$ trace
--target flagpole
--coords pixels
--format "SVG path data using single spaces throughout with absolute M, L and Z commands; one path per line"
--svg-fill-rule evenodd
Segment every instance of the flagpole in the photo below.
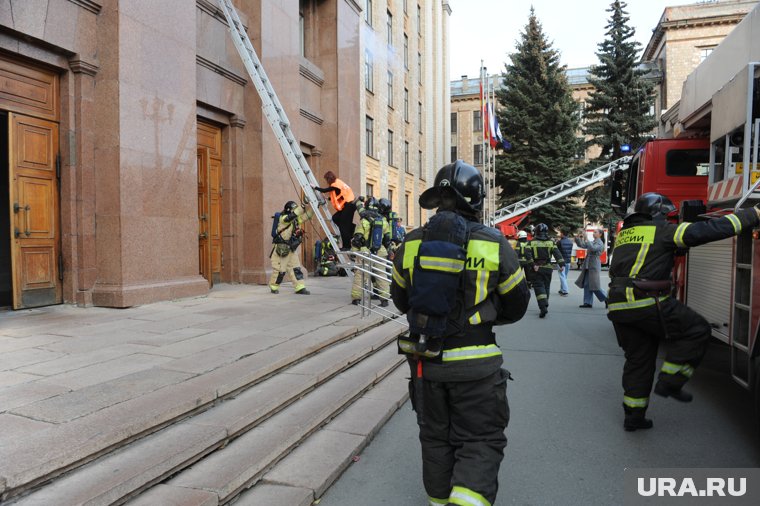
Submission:
M 498 145 L 497 143 L 497 147 L 492 150 L 492 155 L 491 174 L 490 185 L 491 203 L 490 207 L 492 216 L 492 219 L 496 217 L 494 215 L 497 208 L 496 183 L 495 184 L 496 172 L 496 157 Z M 495 93 L 495 83 L 491 80 L 492 112 L 494 116 L 494 125 L 497 125 L 497 105 Z M 498 142 L 497 132 L 493 132 L 493 135 L 497 142 Z
M 487 91 L 485 79 L 486 71 L 483 60 L 481 60 L 480 76 L 481 82 L 480 90 L 481 92 L 480 96 L 481 134 L 481 170 L 485 180 L 486 174 L 486 144 L 485 140 L 487 124 L 486 119 L 486 105 L 485 100 L 487 96 Z M 483 215 L 482 217 L 484 225 L 486 224 L 488 211 L 487 206 L 487 197 L 484 201 Z

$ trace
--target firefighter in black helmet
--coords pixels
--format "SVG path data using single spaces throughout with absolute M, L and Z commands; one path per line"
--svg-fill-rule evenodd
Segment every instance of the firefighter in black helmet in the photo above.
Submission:
M 411 333 L 398 339 L 399 350 L 407 355 L 413 378 L 411 382 L 412 403 L 417 415 L 423 462 L 423 482 L 431 504 L 447 504 L 489 506 L 494 503 L 498 487 L 497 475 L 507 441 L 504 432 L 510 418 L 505 389 L 510 373 L 500 367 L 504 361 L 491 327 L 517 321 L 525 314 L 530 295 L 515 253 L 500 231 L 481 224 L 479 217 L 483 202 L 483 180 L 477 169 L 459 160 L 438 170 L 433 187 L 422 193 L 418 201 L 423 208 L 438 210 L 425 226 L 407 234 L 394 260 L 391 293 L 395 306 L 407 315 Z
M 671 296 L 671 275 L 676 251 L 727 238 L 751 229 L 760 223 L 760 211 L 757 207 L 742 209 L 734 214 L 695 223 L 671 224 L 666 219 L 677 210 L 668 197 L 655 193 L 646 193 L 639 198 L 627 216 L 617 238 L 610 271 L 610 285 L 608 317 L 613 323 L 619 345 L 624 349 L 626 361 L 623 372 L 625 431 L 652 428 L 652 420 L 645 418 L 653 383 L 659 340 L 665 340 L 666 354 L 654 390 L 656 394 L 683 402 L 692 401 L 692 395 L 682 389 L 702 359 L 711 333 L 711 327 L 703 317 Z
M 530 281 L 535 293 L 540 312 L 539 317 L 544 318 L 548 312 L 548 303 L 553 267 L 551 261 L 553 255 L 560 269 L 564 269 L 564 259 L 556 245 L 548 236 L 548 226 L 543 223 L 539 223 L 535 229 L 535 236 L 529 244 L 532 251 L 532 259 L 533 263 L 531 267 L 533 271 Z

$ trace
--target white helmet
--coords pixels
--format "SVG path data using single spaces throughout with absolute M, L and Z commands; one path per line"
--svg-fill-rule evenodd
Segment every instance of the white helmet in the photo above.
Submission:
M 518 232 L 517 238 L 520 239 L 527 238 L 527 232 L 523 230 L 522 230 Z

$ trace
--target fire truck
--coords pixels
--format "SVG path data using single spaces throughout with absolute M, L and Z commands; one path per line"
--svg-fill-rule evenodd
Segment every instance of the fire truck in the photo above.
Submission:
M 760 27 L 760 9 L 755 8 L 685 81 L 672 138 L 647 141 L 635 154 L 627 171 L 617 170 L 612 175 L 612 205 L 623 212 L 641 194 L 654 191 L 668 196 L 678 208 L 678 220 L 689 222 L 724 215 L 739 208 L 751 206 L 760 202 L 760 166 L 758 162 L 760 130 Z M 673 273 L 677 294 L 683 301 L 706 318 L 712 327 L 712 335 L 726 345 L 730 375 L 739 385 L 753 391 L 756 411 L 760 416 L 760 231 L 744 230 L 739 236 L 690 249 L 686 255 L 678 259 Z

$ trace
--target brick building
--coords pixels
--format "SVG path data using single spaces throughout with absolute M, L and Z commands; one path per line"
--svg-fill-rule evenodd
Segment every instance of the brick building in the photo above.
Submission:
M 29 307 L 63 302 L 119 307 L 205 293 L 217 282 L 264 283 L 267 277 L 271 214 L 298 195 L 272 133 L 262 116 L 261 105 L 228 35 L 225 22 L 214 0 L 178 0 L 170 2 L 135 0 L 0 0 L 0 172 L 2 198 L 10 205 L 0 206 L 0 236 L 11 240 L 0 242 L 0 306 Z M 330 169 L 355 188 L 362 186 L 367 173 L 363 130 L 368 105 L 363 72 L 365 48 L 375 46 L 376 32 L 383 33 L 379 2 L 356 0 L 235 0 L 237 8 L 316 175 Z M 410 37 L 410 69 L 421 53 L 426 74 L 420 87 L 416 73 L 398 77 L 398 89 L 406 79 L 415 100 L 424 103 L 422 137 L 415 122 L 409 137 L 399 129 L 398 158 L 403 159 L 403 138 L 418 139 L 413 148 L 430 153 L 443 151 L 442 133 L 433 128 L 446 108 L 436 96 L 435 74 L 442 71 L 430 59 L 445 61 L 447 4 L 436 0 L 394 0 L 387 10 L 397 14 L 389 54 L 401 55 L 403 33 Z M 365 6 L 375 3 L 377 30 L 367 28 Z

